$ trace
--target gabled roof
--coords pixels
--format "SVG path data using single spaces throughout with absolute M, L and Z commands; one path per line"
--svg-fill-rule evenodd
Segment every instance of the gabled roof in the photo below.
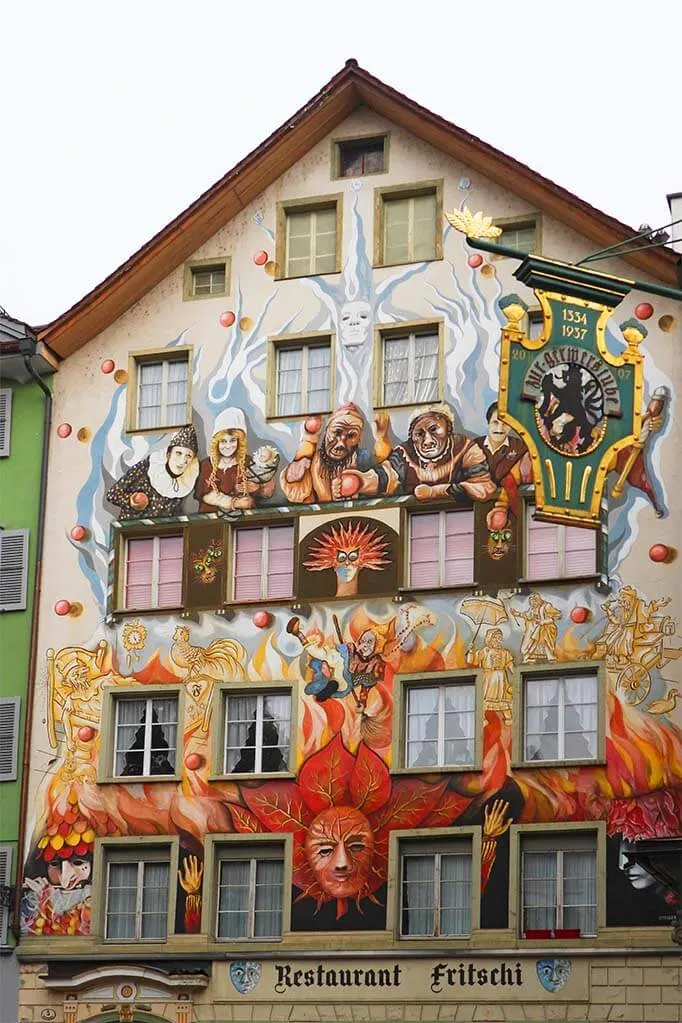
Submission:
M 41 329 L 38 336 L 63 358 L 80 348 L 137 302 L 330 132 L 358 106 L 365 105 L 431 145 L 467 165 L 593 241 L 598 248 L 625 241 L 636 233 L 634 229 L 603 213 L 530 168 L 414 102 L 359 67 L 355 60 L 351 60 L 303 107 L 89 293 L 50 324 Z M 670 249 L 658 248 L 637 252 L 625 257 L 630 264 L 663 283 L 678 286 L 676 268 L 681 258 Z

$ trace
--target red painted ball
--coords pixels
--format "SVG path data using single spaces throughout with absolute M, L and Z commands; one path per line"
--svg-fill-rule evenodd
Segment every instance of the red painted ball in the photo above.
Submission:
M 314 434 L 318 432 L 322 425 L 322 419 L 317 416 L 311 416 L 306 419 L 304 423 L 304 428 L 307 433 Z
M 570 613 L 570 618 L 573 623 L 578 624 L 582 624 L 586 622 L 590 616 L 590 612 L 588 608 L 583 606 L 575 606 Z
M 649 303 L 644 302 L 637 305 L 634 311 L 635 316 L 637 319 L 644 320 L 648 319 L 653 315 L 654 311 L 653 306 Z
M 506 526 L 508 518 L 506 510 L 501 508 L 498 508 L 493 511 L 490 517 L 489 528 L 491 530 L 498 530 L 502 529 Z
M 651 560 L 658 563 L 664 562 L 669 558 L 671 551 L 667 545 L 660 543 L 658 543 L 651 546 L 648 553 Z
M 469 256 L 467 261 L 469 266 L 473 269 L 477 269 L 481 266 L 483 262 L 483 258 L 480 254 L 476 253 Z
M 72 606 L 71 602 L 65 599 L 60 599 L 54 606 L 54 612 L 59 616 L 65 616 L 69 614 L 71 610 Z
M 353 473 L 349 472 L 343 472 L 341 476 L 341 483 L 340 487 L 342 496 L 346 498 L 350 498 L 356 495 L 360 489 L 361 483 Z
M 82 525 L 78 524 L 71 529 L 70 533 L 71 539 L 77 542 L 81 542 L 87 538 L 89 534 L 87 528 Z
M 130 498 L 131 507 L 137 510 L 143 510 L 149 505 L 149 497 L 143 492 L 134 492 Z
M 72 426 L 68 423 L 63 423 L 58 426 L 56 431 L 58 436 L 63 439 L 69 437 L 72 432 Z
M 256 265 L 261 266 L 265 265 L 268 261 L 268 252 L 262 250 L 254 255 L 253 260 Z
M 101 364 L 101 369 L 102 373 L 107 374 L 112 373 L 115 367 L 114 361 L 110 359 L 105 359 Z
M 252 619 L 253 625 L 260 629 L 267 628 L 271 623 L 272 617 L 268 611 L 261 610 L 254 613 Z
M 219 320 L 221 325 L 226 328 L 230 327 L 234 324 L 236 320 L 236 314 L 232 311 L 225 311 L 220 315 Z
M 197 753 L 190 753 L 185 758 L 184 764 L 188 770 L 194 771 L 200 768 L 203 763 L 203 758 Z
M 94 738 L 95 734 L 95 730 L 90 726 L 81 726 L 78 730 L 77 734 L 79 739 L 83 742 L 90 742 Z

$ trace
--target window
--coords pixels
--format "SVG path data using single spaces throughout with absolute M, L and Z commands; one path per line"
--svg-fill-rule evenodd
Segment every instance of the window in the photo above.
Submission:
M 442 767 L 475 764 L 475 683 L 473 679 L 434 685 L 410 685 L 406 687 L 405 746 L 405 766 L 409 768 Z
M 235 940 L 280 938 L 282 932 L 284 865 L 283 855 L 280 847 L 263 848 L 261 844 L 257 848 L 236 850 L 228 856 L 223 852 L 219 861 L 217 932 L 218 938 Z
M 29 538 L 29 530 L 25 529 L 0 531 L 0 612 L 20 610 L 25 610 L 27 606 L 27 589 Z
M 20 697 L 0 698 L 0 782 L 17 780 L 17 766 L 19 735 L 20 703 Z
M 291 720 L 291 694 L 284 692 L 250 693 L 227 693 L 225 699 L 225 745 L 223 770 L 225 774 L 281 772 L 289 770 Z
M 190 420 L 189 349 L 174 349 L 171 354 L 161 353 L 154 355 L 131 355 L 129 360 L 128 411 L 128 431 L 164 430 L 186 425 Z
M 11 868 L 13 847 L 9 844 L 0 845 L 0 888 L 11 885 Z M 7 945 L 8 937 L 10 910 L 9 904 L 5 904 L 5 900 L 0 900 L 0 947 Z
M 328 412 L 331 407 L 331 339 L 324 339 L 313 343 L 303 343 L 299 345 L 274 345 L 274 352 L 276 363 L 275 416 L 290 416 Z
M 124 605 L 126 609 L 142 610 L 181 606 L 183 589 L 183 534 L 145 536 L 125 538 Z
M 594 575 L 597 570 L 597 531 L 584 527 L 568 526 L 535 520 L 527 508 L 526 554 L 526 578 L 531 580 L 555 579 Z
M 0 388 L 0 457 L 9 457 L 10 453 L 11 421 L 12 399 L 12 390 L 9 388 Z
M 471 584 L 474 576 L 474 511 L 462 511 L 442 511 L 427 513 L 414 513 L 409 515 L 409 577 L 408 588 L 436 588 Z
M 442 254 L 442 182 L 426 182 L 419 185 L 375 190 L 375 265 L 389 265 L 440 258 Z
M 107 940 L 142 940 L 165 939 L 167 934 L 170 864 L 168 853 L 161 850 L 155 853 L 145 847 L 141 858 L 128 853 L 110 854 L 107 858 L 107 877 L 105 923 L 105 936 Z
M 335 142 L 335 177 L 356 177 L 385 172 L 386 168 L 386 153 L 387 135 L 373 138 L 364 138 Z
M 121 697 L 115 698 L 116 713 L 115 728 L 114 773 L 115 777 L 140 776 L 150 777 L 158 775 L 169 776 L 175 775 L 177 749 L 178 709 L 178 697 L 170 696 L 141 698 Z
M 440 338 L 437 327 L 414 332 L 382 334 L 381 382 L 379 404 L 387 406 L 433 402 L 439 399 Z
M 407 842 L 401 844 L 401 937 L 455 937 L 469 935 L 471 927 L 471 886 L 472 862 L 470 842 L 455 840 L 442 844 Z
M 278 526 L 267 526 L 256 528 L 237 528 L 234 534 L 233 588 L 233 600 L 238 601 L 249 601 L 292 597 L 293 590 L 294 526 L 290 524 Z
M 502 228 L 502 233 L 496 243 L 524 253 L 538 253 L 537 236 L 537 225 L 534 218 L 521 221 L 507 223 L 501 222 L 497 224 Z
M 339 272 L 340 268 L 341 210 L 341 197 L 328 197 L 326 199 L 279 204 L 278 211 L 277 263 L 283 268 L 282 275 L 287 278 Z
M 184 295 L 185 299 L 210 297 L 229 294 L 228 263 L 225 259 L 215 261 L 203 261 L 193 264 L 188 264 L 185 270 Z
M 527 937 L 549 937 L 551 931 L 572 933 L 556 933 L 557 937 L 597 936 L 596 836 L 593 832 L 572 835 L 540 836 L 523 835 L 521 847 L 522 879 L 522 933 Z
M 596 759 L 598 750 L 598 683 L 596 673 L 576 673 L 563 676 L 525 675 L 523 681 L 523 691 L 524 761 L 555 761 Z

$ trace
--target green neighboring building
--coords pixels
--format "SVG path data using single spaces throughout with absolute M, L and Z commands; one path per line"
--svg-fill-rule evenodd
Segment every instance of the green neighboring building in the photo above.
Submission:
M 39 555 L 43 456 L 51 404 L 50 392 L 44 380 L 56 369 L 56 360 L 41 345 L 37 350 L 31 329 L 0 310 L 0 989 L 3 1012 L 16 1003 L 19 973 L 14 948 L 13 922 L 19 851 L 23 748 L 26 710 L 31 703 L 29 689 L 32 625 L 37 559 Z

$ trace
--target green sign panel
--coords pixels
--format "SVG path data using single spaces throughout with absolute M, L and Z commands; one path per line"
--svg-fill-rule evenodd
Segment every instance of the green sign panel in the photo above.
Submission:
M 635 325 L 624 333 L 626 349 L 618 356 L 606 350 L 605 325 L 614 308 L 630 290 L 629 281 L 529 255 L 515 273 L 516 278 L 535 289 L 544 316 L 541 336 L 531 339 L 520 327 L 527 308 L 517 295 L 509 295 L 499 303 L 508 321 L 502 331 L 499 406 L 501 416 L 516 429 L 529 448 L 533 469 L 537 518 L 570 524 L 598 527 L 606 476 L 617 452 L 637 441 L 641 424 L 642 356 L 637 348 L 645 332 L 638 332 Z

